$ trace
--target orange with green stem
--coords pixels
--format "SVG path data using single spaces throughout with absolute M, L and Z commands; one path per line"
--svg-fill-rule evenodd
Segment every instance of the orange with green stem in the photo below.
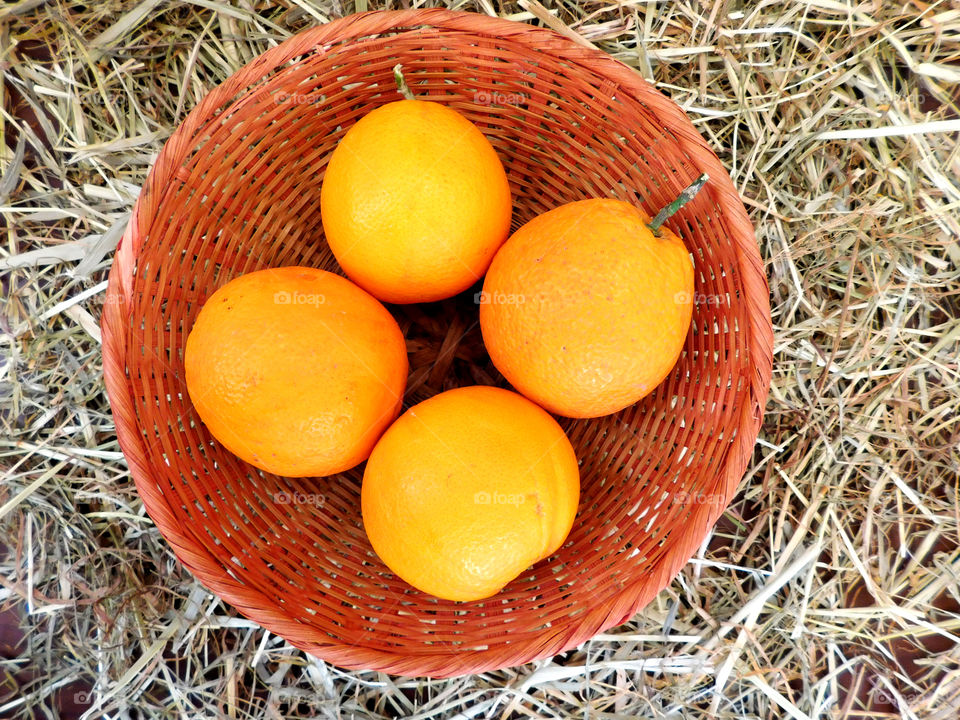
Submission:
M 651 393 L 673 369 L 686 341 L 692 314 L 694 282 L 693 263 L 681 239 L 662 224 L 701 189 L 708 178 L 704 174 L 652 219 L 630 203 L 611 199 L 596 199 L 573 202 L 544 213 L 522 226 L 499 250 L 485 278 L 480 320 L 485 345 L 496 367 L 517 390 L 553 413 L 576 418 L 598 417 L 622 410 Z
M 505 171 L 492 145 L 475 125 L 453 109 L 437 102 L 414 99 L 398 66 L 394 69 L 397 86 L 404 99 L 384 105 L 365 115 L 346 133 L 329 160 L 321 190 L 321 211 L 326 240 L 340 265 L 352 280 L 382 301 L 396 303 L 433 302 L 460 293 L 482 277 L 499 246 L 507 239 L 512 212 L 510 190 Z

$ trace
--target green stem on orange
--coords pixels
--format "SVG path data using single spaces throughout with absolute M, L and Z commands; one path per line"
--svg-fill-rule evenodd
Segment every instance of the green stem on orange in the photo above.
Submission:
M 393 69 L 393 73 L 398 92 L 407 100 L 414 100 L 415 96 L 409 88 L 402 73 L 402 64 L 396 64 Z
M 703 172 L 694 182 L 684 189 L 674 201 L 662 208 L 648 225 L 648 226 L 655 235 L 659 235 L 659 230 L 667 219 L 677 212 L 680 208 L 694 197 L 709 179 L 707 174 Z

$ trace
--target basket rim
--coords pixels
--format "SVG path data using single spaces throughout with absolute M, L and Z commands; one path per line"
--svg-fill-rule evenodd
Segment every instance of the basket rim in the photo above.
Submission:
M 654 575 L 628 582 L 619 598 L 588 610 L 577 625 L 491 650 L 455 654 L 439 652 L 400 655 L 329 639 L 321 643 L 300 641 L 295 636 L 301 626 L 296 617 L 278 608 L 261 591 L 232 579 L 205 549 L 207 541 L 179 519 L 152 477 L 146 446 L 139 429 L 126 362 L 126 331 L 135 269 L 144 234 L 180 166 L 179 159 L 192 150 L 194 137 L 232 97 L 295 57 L 330 43 L 341 43 L 368 36 L 428 26 L 529 45 L 561 55 L 571 64 L 608 79 L 614 88 L 654 106 L 699 172 L 709 172 L 714 200 L 740 232 L 733 234 L 748 321 L 746 341 L 749 359 L 749 401 L 740 409 L 735 442 L 727 446 L 716 485 L 726 498 L 733 498 L 749 462 L 762 420 L 772 372 L 773 331 L 770 316 L 769 291 L 753 229 L 742 202 L 725 168 L 681 109 L 628 66 L 597 49 L 588 48 L 551 30 L 470 12 L 430 9 L 368 11 L 304 30 L 260 55 L 209 92 L 172 133 L 150 170 L 118 246 L 110 272 L 101 323 L 104 379 L 119 442 L 144 507 L 179 559 L 198 580 L 246 616 L 298 647 L 340 667 L 440 678 L 495 670 L 548 657 L 575 647 L 594 635 L 629 619 L 668 584 L 692 556 L 727 505 L 703 504 L 670 552 L 654 568 Z

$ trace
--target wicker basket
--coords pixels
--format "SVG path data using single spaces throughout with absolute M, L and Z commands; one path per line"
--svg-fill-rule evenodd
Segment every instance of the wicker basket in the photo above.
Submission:
M 681 110 L 627 67 L 549 31 L 479 15 L 431 9 L 359 14 L 304 31 L 254 60 L 209 94 L 170 137 L 146 181 L 113 263 L 102 324 L 105 377 L 120 442 L 145 507 L 184 565 L 221 598 L 290 643 L 340 666 L 440 677 L 492 670 L 554 655 L 628 619 L 665 587 L 702 542 L 738 487 L 756 439 L 771 373 L 772 338 L 767 289 L 749 218 L 724 168 Z M 560 203 L 590 197 L 619 197 L 655 212 L 704 170 L 712 178 L 705 189 L 668 222 L 695 255 L 697 296 L 691 333 L 674 373 L 648 399 L 612 417 L 563 423 L 582 461 L 582 498 L 576 523 L 565 546 L 486 602 L 454 603 L 423 595 L 393 576 L 373 553 L 361 525 L 359 495 L 362 467 L 337 477 L 296 480 L 261 474 L 218 445 L 197 418 L 185 390 L 182 348 L 204 298 L 231 278 L 260 268 L 296 264 L 336 268 L 321 231 L 319 192 L 326 161 L 347 128 L 371 108 L 398 99 L 390 69 L 399 61 L 415 94 L 449 104 L 480 126 L 502 156 L 514 193 L 514 227 Z M 472 292 L 442 303 L 393 308 L 408 339 L 411 364 L 407 406 L 447 388 L 468 384 L 504 384 L 483 350 Z

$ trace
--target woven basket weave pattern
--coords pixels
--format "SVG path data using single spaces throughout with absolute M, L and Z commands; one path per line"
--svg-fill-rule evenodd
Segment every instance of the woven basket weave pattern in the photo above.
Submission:
M 517 664 L 560 652 L 631 616 L 665 586 L 701 543 L 738 486 L 756 438 L 770 376 L 772 339 L 767 290 L 750 222 L 724 168 L 680 109 L 623 65 L 545 30 L 466 13 L 419 10 L 361 14 L 305 31 L 251 62 L 206 97 L 168 140 L 144 187 L 112 267 L 103 322 L 105 375 L 121 444 L 146 508 L 183 563 L 206 585 L 250 617 L 300 647 L 342 666 L 446 677 Z M 515 203 L 514 227 L 560 203 L 590 197 L 618 197 L 655 212 L 703 171 L 712 177 L 706 188 L 668 222 L 695 256 L 697 301 L 688 342 L 674 372 L 652 396 L 617 415 L 590 421 L 562 421 L 582 462 L 582 497 L 576 524 L 565 546 L 486 602 L 454 603 L 425 596 L 392 576 L 371 550 L 359 517 L 360 468 L 333 478 L 293 480 L 258 473 L 218 445 L 198 420 L 186 394 L 182 362 L 186 337 L 205 298 L 236 275 L 267 267 L 300 264 L 337 270 L 322 233 L 318 195 L 325 165 L 343 133 L 371 108 L 398 99 L 390 70 L 399 61 L 415 95 L 450 104 L 479 126 L 495 146 L 508 172 Z M 486 381 L 503 383 L 480 348 L 472 296 L 426 308 L 397 309 L 412 357 L 407 406 L 447 387 Z

